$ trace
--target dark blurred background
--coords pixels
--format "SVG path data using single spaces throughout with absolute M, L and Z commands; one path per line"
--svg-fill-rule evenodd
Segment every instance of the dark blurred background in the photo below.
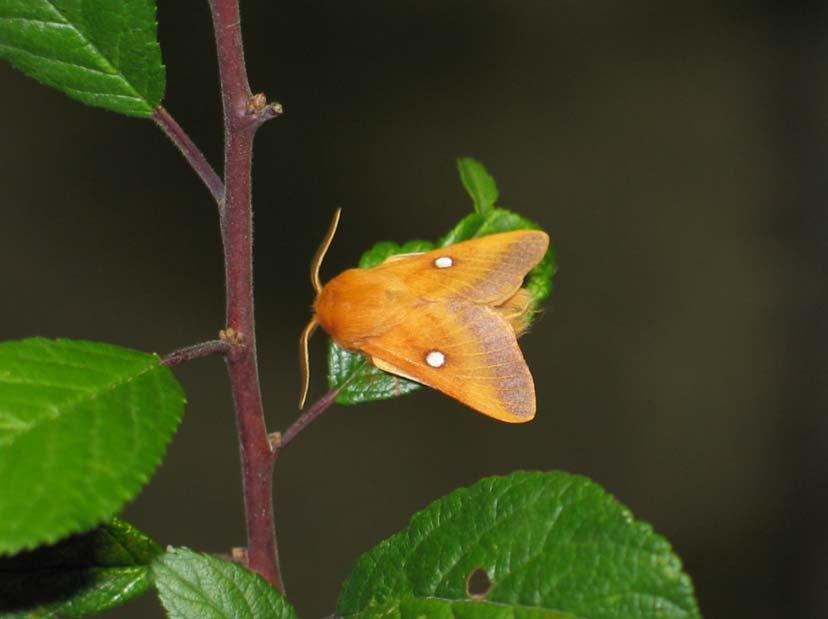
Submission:
M 275 494 L 282 564 L 290 597 L 304 618 L 326 616 L 356 556 L 404 525 L 411 513 L 459 485 L 518 469 L 561 469 L 590 476 L 671 540 L 692 576 L 706 617 L 828 617 L 827 304 L 828 21 L 824 2 L 723 1 L 611 2 L 470 0 L 324 1 L 284 2 L 244 0 L 242 4 L 251 83 L 285 105 L 286 114 L 258 134 L 255 165 L 257 317 L 265 400 L 271 429 L 285 428 L 297 414 L 296 342 L 313 298 L 306 269 L 335 207 L 344 207 L 344 221 L 323 270 L 326 278 L 349 266 L 375 241 L 438 237 L 470 210 L 455 171 L 455 158 L 470 155 L 484 161 L 499 182 L 503 204 L 541 223 L 556 243 L 560 268 L 548 309 L 522 344 L 538 385 L 539 411 L 534 423 L 515 427 L 491 421 L 436 393 L 421 392 L 396 401 L 331 410 L 278 461 Z M 160 353 L 216 335 L 223 321 L 223 273 L 215 206 L 178 153 L 153 124 L 87 108 L 5 66 L 0 66 L 0 175 L 2 186 L 0 338 L 42 335 L 102 340 Z M 187 415 L 162 467 L 125 516 L 160 541 L 220 553 L 244 542 L 237 450 L 225 369 L 218 359 L 207 359 L 176 370 L 189 395 Z M 166 106 L 219 166 L 222 136 L 214 49 L 206 2 L 159 2 L 160 37 L 168 72 Z M 110 617 L 161 617 L 150 595 Z M 324 387 L 324 337 L 313 343 L 314 395 Z

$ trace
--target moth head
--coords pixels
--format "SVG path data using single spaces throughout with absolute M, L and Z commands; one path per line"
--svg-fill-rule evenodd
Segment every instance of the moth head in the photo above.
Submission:
M 368 322 L 375 320 L 378 316 L 372 316 L 370 299 L 375 298 L 373 294 L 380 293 L 383 286 L 362 269 L 351 269 L 342 273 L 323 285 L 319 275 L 322 263 L 334 237 L 340 219 L 341 209 L 337 209 L 328 230 L 313 259 L 310 268 L 311 282 L 317 294 L 313 306 L 313 317 L 306 330 L 308 338 L 317 324 L 322 326 L 338 343 L 347 348 L 353 347 L 356 329 L 351 327 L 356 319 L 358 323 L 361 319 Z
M 314 306 L 316 319 L 322 328 L 341 346 L 348 349 L 358 349 L 365 338 L 382 332 L 397 319 L 392 309 L 397 305 L 396 300 L 405 293 L 398 288 L 396 277 L 386 273 L 378 273 L 370 269 L 362 269 L 356 268 L 345 271 L 324 285 L 317 297 Z

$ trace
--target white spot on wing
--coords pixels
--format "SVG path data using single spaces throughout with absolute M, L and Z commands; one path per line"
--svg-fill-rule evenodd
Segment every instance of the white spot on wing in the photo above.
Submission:
M 434 350 L 429 352 L 426 356 L 426 363 L 430 366 L 434 368 L 438 368 L 443 366 L 446 361 L 444 353 L 437 350 Z
M 453 266 L 453 259 L 449 256 L 440 256 L 434 260 L 434 265 L 438 268 L 442 269 L 447 268 Z

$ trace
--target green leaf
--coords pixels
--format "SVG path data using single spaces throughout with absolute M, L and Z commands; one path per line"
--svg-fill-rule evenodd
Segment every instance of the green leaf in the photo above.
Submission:
M 358 615 L 362 617 L 381 617 L 385 619 L 568 619 L 589 619 L 585 617 L 579 617 L 573 614 L 553 610 L 482 603 L 478 601 L 452 601 L 440 599 L 418 598 L 408 598 L 401 601 L 391 603 L 381 608 L 371 609 L 369 614 Z
M 185 548 L 172 549 L 157 559 L 153 567 L 154 578 L 163 605 L 171 619 L 296 619 L 296 613 L 283 596 L 276 592 L 264 579 L 238 564 L 197 553 Z
M 80 617 L 119 606 L 149 590 L 153 585 L 150 575 L 150 563 L 163 552 L 159 545 L 126 522 L 116 519 L 88 533 L 69 538 L 53 546 L 43 547 L 0 560 L 0 619 L 38 619 L 57 616 Z
M 24 73 L 85 103 L 128 115 L 145 117 L 150 116 L 163 97 L 165 86 L 165 70 L 156 36 L 155 0 L 0 0 L 0 57 L 9 61 Z
M 516 619 L 700 619 L 689 577 L 682 572 L 681 564 L 666 540 L 654 533 L 649 525 L 634 519 L 628 510 L 588 479 L 559 472 L 519 472 L 506 477 L 487 478 L 470 487 L 453 492 L 413 516 L 408 526 L 361 557 L 344 585 L 337 604 L 338 614 L 348 618 L 396 617 L 404 619 L 426 616 L 459 619 L 511 618 Z
M 341 404 L 350 404 L 391 399 L 419 389 L 423 387 L 418 383 L 383 372 L 368 362 L 365 356 L 345 350 L 330 340 L 328 350 L 328 365 L 329 387 L 333 389 L 342 386 L 335 400 Z
M 473 202 L 476 213 L 484 216 L 488 215 L 498 201 L 499 193 L 494 179 L 481 163 L 471 158 L 462 158 L 457 161 L 458 170 L 462 183 Z
M 4 480 L 0 509 L 0 554 L 16 552 L 91 528 L 119 511 L 140 489 L 158 465 L 182 415 L 185 400 L 181 388 L 168 368 L 161 365 L 157 356 L 101 343 L 34 338 L 0 343 L 0 479 Z
M 465 217 L 446 235 L 436 243 L 420 240 L 410 241 L 402 245 L 385 241 L 376 244 L 360 257 L 359 268 L 370 268 L 380 264 L 393 255 L 428 251 L 463 241 L 488 235 L 522 229 L 541 229 L 538 225 L 512 211 L 492 206 L 499 196 L 493 179 L 479 162 L 467 158 L 458 160 L 458 168 L 464 185 L 474 201 L 475 212 Z M 346 405 L 393 398 L 415 391 L 422 386 L 418 383 L 394 376 L 377 369 L 362 354 L 345 350 L 330 340 L 328 352 L 328 381 L 330 389 L 341 388 L 335 401 Z M 532 294 L 533 304 L 526 318 L 529 324 L 533 320 L 542 302 L 551 294 L 553 277 L 557 269 L 552 245 L 540 263 L 531 270 L 526 279 L 525 286 Z
M 376 244 L 362 255 L 358 264 L 359 268 L 371 268 L 381 264 L 390 257 L 396 255 L 412 253 L 420 253 L 432 250 L 436 246 L 432 242 L 424 240 L 412 240 L 401 245 L 393 242 L 383 241 Z

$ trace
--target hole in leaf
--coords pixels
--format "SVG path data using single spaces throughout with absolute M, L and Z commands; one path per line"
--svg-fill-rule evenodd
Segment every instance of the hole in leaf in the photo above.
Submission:
M 486 598 L 491 591 L 493 584 L 485 569 L 480 567 L 472 571 L 466 579 L 466 593 L 468 597 L 477 599 Z

